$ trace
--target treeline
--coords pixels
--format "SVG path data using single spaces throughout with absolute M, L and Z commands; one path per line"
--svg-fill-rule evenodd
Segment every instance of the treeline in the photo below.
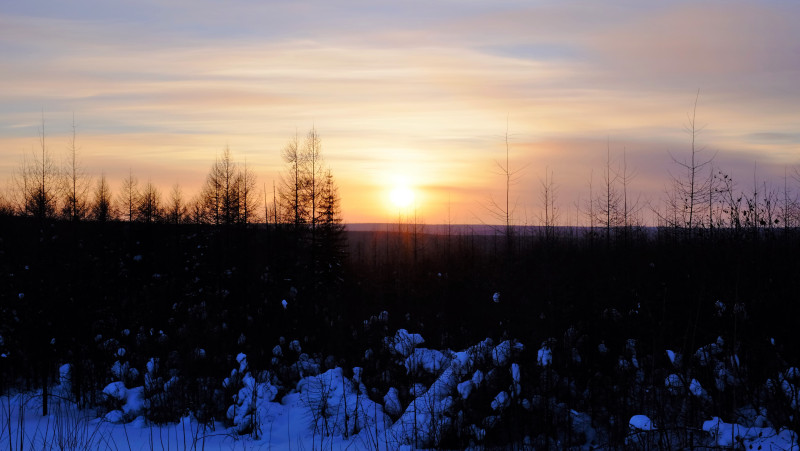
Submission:
M 150 179 L 142 183 L 131 170 L 115 194 L 104 172 L 96 179 L 87 173 L 78 149 L 74 124 L 64 164 L 59 165 L 48 147 L 43 121 L 39 133 L 37 150 L 25 156 L 14 174 L 7 193 L 0 192 L 0 215 L 76 221 L 122 221 L 151 223 L 241 225 L 262 222 L 274 224 L 291 224 L 316 230 L 318 225 L 327 229 L 341 228 L 340 200 L 335 179 L 323 159 L 321 137 L 313 127 L 304 139 L 292 138 L 281 153 L 287 167 L 278 184 L 273 183 L 271 196 L 266 185 L 259 187 L 258 179 L 252 168 L 235 160 L 230 149 L 226 147 L 211 166 L 200 192 L 189 199 L 177 182 L 166 195 Z

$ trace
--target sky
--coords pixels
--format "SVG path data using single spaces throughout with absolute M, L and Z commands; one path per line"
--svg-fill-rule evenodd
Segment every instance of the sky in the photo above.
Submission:
M 115 191 L 130 170 L 140 180 L 151 180 L 166 192 L 177 182 L 189 196 L 199 190 L 213 161 L 228 146 L 234 159 L 253 169 L 269 195 L 285 170 L 280 151 L 292 137 L 314 127 L 322 138 L 324 159 L 338 182 L 345 222 L 387 222 L 415 208 L 422 223 L 494 223 L 490 203 L 505 201 L 505 180 L 498 167 L 509 150 L 509 166 L 516 176 L 510 194 L 515 223 L 537 224 L 541 209 L 541 180 L 552 173 L 562 224 L 583 220 L 577 207 L 589 199 L 589 184 L 600 186 L 608 150 L 616 167 L 624 158 L 633 177 L 628 190 L 644 205 L 659 205 L 671 177 L 689 154 L 688 117 L 697 101 L 698 146 L 745 189 L 756 180 L 783 188 L 784 171 L 792 174 L 800 159 L 800 3 L 794 1 L 430 1 L 326 1 L 174 0 L 0 2 L 0 182 L 6 191 L 23 158 L 36 148 L 43 121 L 49 152 L 58 159 L 65 158 L 74 120 L 81 161 L 89 175 L 106 174 Z M 389 200 L 400 186 L 414 192 L 413 204 L 402 209 Z

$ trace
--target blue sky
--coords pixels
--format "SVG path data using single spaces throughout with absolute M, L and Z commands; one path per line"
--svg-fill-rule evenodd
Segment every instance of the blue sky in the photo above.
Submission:
M 674 168 L 670 157 L 682 158 L 689 146 L 684 127 L 699 88 L 698 123 L 705 126 L 698 141 L 716 156 L 716 165 L 749 184 L 757 160 L 759 177 L 777 184 L 785 167 L 794 168 L 800 155 L 800 26 L 800 4 L 793 2 L 553 2 L 414 1 L 408 2 L 104 1 L 28 1 L 0 5 L 0 178 L 9 179 L 24 155 L 32 151 L 44 111 L 50 153 L 63 155 L 74 112 L 83 162 L 91 174 L 105 172 L 115 185 L 131 170 L 141 179 L 151 179 L 166 188 L 178 181 L 189 193 L 197 190 L 214 158 L 227 144 L 238 159 L 255 168 L 261 182 L 270 185 L 281 173 L 280 149 L 297 130 L 302 134 L 314 125 L 323 137 L 324 154 L 341 187 L 347 221 L 378 221 L 394 215 L 386 197 L 396 184 L 410 185 L 417 193 L 418 207 L 427 222 L 442 222 L 448 210 L 456 222 L 486 221 L 486 199 L 503 191 L 493 162 L 504 156 L 504 136 L 508 126 L 513 166 L 525 168 L 515 189 L 519 221 L 531 223 L 538 212 L 538 185 L 546 170 L 553 171 L 565 215 L 587 192 L 589 177 L 602 171 L 608 141 L 617 160 L 625 149 L 628 163 L 639 174 L 630 187 L 656 204 Z

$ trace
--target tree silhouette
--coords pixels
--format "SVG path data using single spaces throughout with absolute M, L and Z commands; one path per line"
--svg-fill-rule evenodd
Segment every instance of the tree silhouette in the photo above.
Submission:
M 112 197 L 110 188 L 106 180 L 105 174 L 101 174 L 94 191 L 94 198 L 90 206 L 89 214 L 91 218 L 97 221 L 102 222 L 114 219 L 116 215 L 114 209 L 112 202 Z
M 137 208 L 137 216 L 140 221 L 147 223 L 151 223 L 159 221 L 162 217 L 161 196 L 160 192 L 154 184 L 149 179 L 147 183 L 144 187 L 139 198 L 139 202 Z
M 306 223 L 307 217 L 306 205 L 304 193 L 304 177 L 302 173 L 302 169 L 304 164 L 298 142 L 297 134 L 295 135 L 282 150 L 282 157 L 284 161 L 288 166 L 285 176 L 281 178 L 281 188 L 279 194 L 282 205 L 284 209 L 284 217 L 283 221 L 293 224 L 295 229 L 299 229 L 302 224 Z
M 255 174 L 245 161 L 244 165 L 239 172 L 237 184 L 239 204 L 238 222 L 241 224 L 247 224 L 253 221 L 257 218 L 257 213 L 259 206 L 259 197 L 256 191 L 257 178 Z
M 127 216 L 127 221 L 131 222 L 135 219 L 140 198 L 140 194 L 138 188 L 138 179 L 133 175 L 130 169 L 128 177 L 124 179 L 118 196 L 118 201 L 120 205 L 120 210 L 124 212 L 123 215 Z
M 217 157 L 207 177 L 201 195 L 202 202 L 209 222 L 219 225 L 221 224 L 230 225 L 238 221 L 239 217 L 239 174 L 231 156 L 230 150 L 227 146 L 221 156 Z
M 72 132 L 68 152 L 64 179 L 65 185 L 65 202 L 62 210 L 62 214 L 66 219 L 76 221 L 84 219 L 89 212 L 89 206 L 88 195 L 90 184 L 90 180 L 80 162 L 78 148 L 76 144 L 76 126 L 73 114 Z
M 51 218 L 55 216 L 57 209 L 57 201 L 60 172 L 58 167 L 54 162 L 47 148 L 44 116 L 42 113 L 41 124 L 39 131 L 39 150 L 32 153 L 30 160 L 24 157 L 16 179 L 17 188 L 21 196 L 22 210 L 24 215 L 31 215 L 41 219 Z
M 704 203 L 706 194 L 714 191 L 708 185 L 714 182 L 712 177 L 702 178 L 701 173 L 705 167 L 711 164 L 716 154 L 706 158 L 702 158 L 703 148 L 697 146 L 697 138 L 703 127 L 698 126 L 696 120 L 697 105 L 699 98 L 699 90 L 698 90 L 692 111 L 688 116 L 688 122 L 685 128 L 690 138 L 690 152 L 687 160 L 680 160 L 672 156 L 673 162 L 679 166 L 680 175 L 670 174 L 671 180 L 671 188 L 667 194 L 667 220 L 670 225 L 676 227 L 686 227 L 690 232 L 693 228 L 703 225 L 703 221 L 697 219 L 697 212 Z

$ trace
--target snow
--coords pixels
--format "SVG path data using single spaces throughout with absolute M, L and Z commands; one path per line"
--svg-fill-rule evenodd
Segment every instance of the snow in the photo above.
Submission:
M 736 446 L 745 449 L 758 449 L 767 450 L 771 449 L 790 450 L 799 450 L 798 436 L 795 432 L 785 429 L 776 432 L 773 428 L 755 427 L 746 427 L 739 424 L 726 423 L 716 416 L 703 423 L 702 429 L 709 433 L 717 446 L 730 447 Z
M 108 384 L 102 391 L 112 409 L 104 413 L 83 412 L 60 396 L 52 397 L 52 408 L 81 435 L 70 449 L 104 449 L 110 443 L 133 449 L 150 449 L 151 443 L 159 443 L 162 449 L 373 449 L 382 450 L 438 448 L 443 430 L 456 425 L 479 447 L 493 428 L 502 428 L 512 403 L 530 411 L 550 401 L 542 397 L 520 397 L 523 367 L 516 360 L 524 346 L 510 339 L 493 347 L 491 339 L 458 352 L 418 348 L 424 341 L 420 335 L 401 330 L 386 342 L 388 351 L 394 354 L 393 364 L 409 373 L 410 384 L 388 388 L 384 396 L 370 396 L 362 380 L 365 370 L 353 367 L 351 379 L 341 367 L 330 369 L 320 374 L 318 358 L 300 353 L 297 363 L 301 377 L 295 386 L 278 388 L 270 374 L 251 371 L 245 353 L 238 354 L 229 377 L 217 387 L 228 386 L 227 426 L 217 421 L 203 426 L 190 416 L 183 417 L 179 423 L 156 426 L 146 419 L 145 387 L 166 391 L 178 383 L 177 377 L 160 374 L 157 358 L 146 361 L 145 386 L 125 387 L 125 383 L 136 379 L 121 379 Z M 766 412 L 751 408 L 737 424 L 726 423 L 718 418 L 685 426 L 706 431 L 701 439 L 706 446 L 799 450 L 797 433 L 771 428 Z M 29 449 L 60 449 L 51 429 L 56 415 L 40 416 L 41 396 L 35 393 L 0 397 L 0 417 L 6 414 L 13 430 L 0 434 L 0 449 L 10 449 L 23 433 Z M 582 436 L 575 449 L 595 449 L 606 433 L 599 427 L 594 431 L 591 415 L 564 407 L 562 411 L 574 434 Z M 691 372 L 667 374 L 663 384 L 671 394 L 707 398 L 709 394 Z M 772 389 L 797 397 L 800 370 L 791 367 L 770 379 Z M 722 361 L 709 359 L 706 364 L 715 370 L 714 375 L 729 384 L 739 362 L 731 354 Z M 633 414 L 628 423 L 632 436 L 658 430 L 649 416 Z M 493 410 L 488 416 L 471 419 L 461 410 L 468 399 Z M 69 393 L 70 365 L 59 368 L 59 386 L 51 393 Z M 540 347 L 536 362 L 541 366 L 552 365 L 552 340 Z M 119 374 L 132 374 L 122 370 L 127 362 L 117 362 Z M 521 441 L 534 450 L 535 440 Z M 291 349 L 294 342 L 280 340 Z M 670 427 L 658 421 L 664 432 Z M 162 445 L 167 436 L 173 441 Z M 121 347 L 110 347 L 111 354 Z M 494 382 L 504 380 L 500 388 Z M 711 345 L 722 347 L 719 340 Z M 624 350 L 633 354 L 635 347 Z
M 472 383 L 477 387 L 478 387 L 482 384 L 485 379 L 484 373 L 480 370 L 476 370 L 471 379 Z
M 706 391 L 696 379 L 692 379 L 690 383 L 689 390 L 693 395 L 699 398 L 707 398 L 708 394 Z
M 648 416 L 644 415 L 635 415 L 631 417 L 629 422 L 629 426 L 632 430 L 637 431 L 651 431 L 656 429 L 651 420 Z
M 443 368 L 449 365 L 451 358 L 440 351 L 430 349 L 421 348 L 415 349 L 405 361 L 406 372 L 410 374 L 426 373 L 435 375 L 441 372 Z
M 144 412 L 145 405 L 144 398 L 144 386 L 127 389 L 122 382 L 117 381 L 109 384 L 103 389 L 102 393 L 108 398 L 114 400 L 116 405 L 121 405 L 121 409 L 116 409 L 111 411 L 106 414 L 106 420 L 115 423 L 131 420 L 140 415 Z
M 146 365 L 147 371 L 149 373 L 154 373 L 157 371 L 158 367 L 158 358 L 152 358 L 150 359 L 149 359 Z
M 458 384 L 457 390 L 462 399 L 464 400 L 468 399 L 474 388 L 475 384 L 471 380 L 467 380 Z
M 412 352 L 415 347 L 425 342 L 420 334 L 410 334 L 406 329 L 399 329 L 393 338 L 387 338 L 390 349 L 403 357 L 408 357 Z
M 683 391 L 684 385 L 683 381 L 679 375 L 675 374 L 669 374 L 665 380 L 665 386 L 670 394 L 677 395 L 681 394 Z
M 123 382 L 116 381 L 118 382 L 113 382 L 107 385 L 102 391 L 103 394 L 109 397 L 119 401 L 124 401 L 126 394 L 127 390 Z
M 537 351 L 537 365 L 545 367 L 552 365 L 552 352 L 546 343 L 543 343 L 541 348 Z
M 502 342 L 493 349 L 491 354 L 492 356 L 492 360 L 495 366 L 506 366 L 513 352 L 520 352 L 524 350 L 524 345 L 515 341 L 507 340 Z
M 501 411 L 506 409 L 510 403 L 510 397 L 507 392 L 503 391 L 498 393 L 495 397 L 491 403 L 491 408 L 496 411 Z
M 397 389 L 393 387 L 391 387 L 383 398 L 384 402 L 384 409 L 390 416 L 395 417 L 399 417 L 403 413 L 403 409 L 399 399 L 399 393 Z

